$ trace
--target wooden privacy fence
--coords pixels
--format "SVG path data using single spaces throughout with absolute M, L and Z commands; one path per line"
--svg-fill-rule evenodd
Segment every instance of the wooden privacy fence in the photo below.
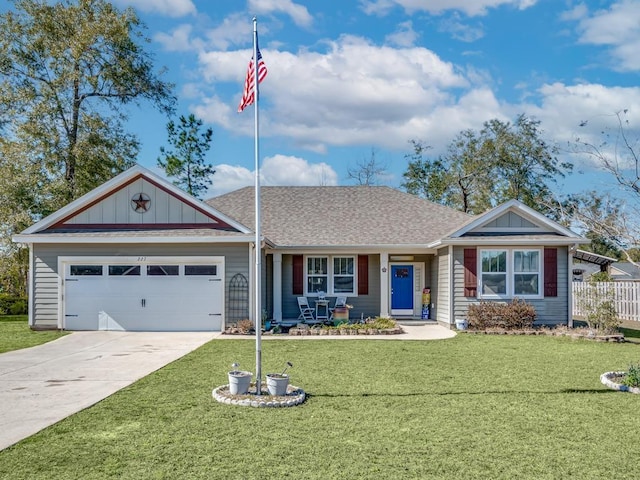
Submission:
M 586 315 L 581 306 L 585 302 L 580 299 L 587 299 L 592 300 L 597 297 L 603 300 L 613 300 L 618 318 L 622 320 L 640 321 L 640 282 L 597 282 L 593 285 L 588 282 L 573 282 L 572 286 L 573 290 L 573 312 L 575 316 L 582 316 Z

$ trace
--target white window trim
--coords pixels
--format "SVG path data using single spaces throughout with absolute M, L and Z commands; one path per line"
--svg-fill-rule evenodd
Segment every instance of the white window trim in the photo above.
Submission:
M 308 258 L 327 258 L 327 291 L 324 295 L 331 296 L 345 296 L 354 297 L 358 295 L 358 270 L 357 255 L 315 255 L 311 254 L 304 256 L 304 276 L 303 280 L 304 284 L 304 295 L 311 297 L 318 297 L 318 292 L 308 292 L 308 279 L 309 275 L 308 270 Z M 333 270 L 333 262 L 334 258 L 349 258 L 353 259 L 354 270 L 353 279 L 353 292 L 334 292 L 334 280 L 335 274 Z
M 477 265 L 477 286 L 478 298 L 483 299 L 493 299 L 504 300 L 516 298 L 529 299 L 544 299 L 543 285 L 544 271 L 544 260 L 542 248 L 494 247 L 478 248 Z M 538 289 L 539 293 L 534 295 L 514 294 L 514 277 L 515 252 L 535 252 L 539 252 Z M 483 278 L 482 263 L 482 253 L 487 251 L 503 251 L 507 252 L 506 287 L 506 293 L 502 295 L 500 294 L 482 294 L 483 288 Z

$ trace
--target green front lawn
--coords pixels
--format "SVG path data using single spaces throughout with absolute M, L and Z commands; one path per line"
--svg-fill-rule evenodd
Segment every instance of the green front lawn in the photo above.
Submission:
M 27 315 L 0 315 L 0 353 L 16 350 L 43 344 L 67 334 L 68 333 L 57 331 L 34 331 L 29 328 Z
M 255 359 L 254 343 L 246 340 L 216 340 L 92 407 L 0 453 L 0 479 L 116 478 L 131 479 L 357 479 L 484 478 L 488 479 L 637 478 L 640 437 L 640 396 L 608 390 L 598 381 L 601 372 L 624 369 L 632 362 L 640 362 L 640 347 L 636 344 L 610 344 L 556 337 L 460 335 L 453 339 L 439 341 L 301 340 L 263 341 L 263 373 L 280 370 L 286 361 L 293 361 L 292 383 L 305 389 L 310 396 L 304 405 L 287 409 L 259 409 L 218 404 L 211 397 L 212 388 L 226 382 L 226 372 L 234 361 L 251 370 Z

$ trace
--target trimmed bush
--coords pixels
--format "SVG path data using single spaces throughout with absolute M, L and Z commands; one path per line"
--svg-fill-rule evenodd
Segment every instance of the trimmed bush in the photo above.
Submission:
M 535 308 L 523 300 L 516 298 L 510 303 L 484 301 L 469 306 L 468 315 L 469 329 L 482 330 L 492 328 L 517 329 L 527 329 L 532 327 L 536 317 Z

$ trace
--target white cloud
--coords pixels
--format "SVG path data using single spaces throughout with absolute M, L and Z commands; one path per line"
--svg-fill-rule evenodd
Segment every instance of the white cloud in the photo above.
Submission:
M 398 25 L 398 29 L 392 34 L 387 35 L 385 38 L 386 43 L 402 47 L 408 47 L 413 46 L 418 38 L 418 35 L 413 28 L 412 21 L 407 21 Z
M 637 0 L 621 0 L 610 5 L 609 9 L 597 10 L 590 16 L 582 9 L 573 15 L 567 13 L 564 18 L 569 19 L 579 19 L 578 28 L 580 35 L 579 42 L 583 44 L 598 45 L 609 47 L 617 69 L 624 71 L 640 71 L 640 57 L 638 53 L 640 49 L 640 6 Z
M 484 31 L 481 25 L 474 27 L 461 20 L 459 13 L 455 12 L 450 18 L 444 19 L 439 23 L 439 31 L 450 33 L 454 39 L 469 43 L 478 40 L 484 36 Z
M 128 7 L 131 6 L 144 12 L 156 13 L 172 17 L 179 17 L 196 14 L 196 8 L 192 0 L 114 0 L 114 3 L 124 7 Z
M 176 52 L 187 51 L 203 46 L 197 40 L 193 41 L 191 40 L 192 26 L 189 24 L 182 24 L 175 28 L 169 33 L 159 32 L 154 35 L 154 40 L 161 44 L 166 51 Z
M 538 0 L 431 0 L 427 1 L 423 0 L 360 0 L 360 4 L 363 11 L 367 14 L 385 15 L 395 6 L 400 6 L 408 13 L 412 13 L 418 11 L 424 11 L 434 14 L 440 14 L 446 11 L 460 11 L 469 16 L 485 15 L 490 8 L 496 8 L 504 5 L 514 7 L 523 10 L 536 4 Z
M 338 185 L 338 176 L 331 166 L 323 162 L 317 163 L 310 163 L 304 159 L 297 157 L 278 154 L 264 159 L 260 168 L 261 176 L 261 185 L 270 186 L 305 186 Z M 253 185 L 255 181 L 255 170 L 252 171 L 244 167 L 225 164 L 215 165 L 216 172 L 213 178 L 213 185 L 208 191 L 206 197 L 216 196 L 244 187 Z
M 261 170 L 261 179 L 264 179 L 264 185 L 310 185 L 314 186 L 325 185 L 338 185 L 338 176 L 331 166 L 323 162 L 311 164 L 302 158 L 277 154 L 277 155 L 265 158 Z
M 628 109 L 625 117 L 630 123 L 624 127 L 630 129 L 629 134 L 633 140 L 640 138 L 640 87 L 609 87 L 598 84 L 567 85 L 560 83 L 544 84 L 539 90 L 540 100 L 538 104 L 524 104 L 512 107 L 513 111 L 524 112 L 541 120 L 541 125 L 549 138 L 565 150 L 571 147 L 576 138 L 598 145 L 604 140 L 607 133 L 616 134 L 618 125 L 615 113 Z M 585 156 L 572 157 L 578 169 L 594 167 L 593 159 Z
M 246 168 L 239 166 L 234 166 L 226 164 L 214 165 L 216 172 L 213 176 L 213 184 L 208 190 L 204 198 L 208 198 L 221 195 L 238 189 L 244 187 L 254 184 L 254 173 Z
M 584 19 L 588 14 L 588 8 L 585 4 L 581 3 L 566 11 L 561 14 L 560 19 L 566 21 L 578 21 Z
M 430 123 L 450 125 L 453 133 L 458 126 L 458 122 L 433 118 L 435 110 L 444 106 L 453 107 L 460 102 L 473 98 L 475 89 L 469 84 L 469 80 L 450 63 L 443 61 L 430 50 L 420 47 L 395 49 L 387 46 L 376 46 L 359 37 L 345 36 L 328 44 L 325 52 L 302 51 L 296 54 L 271 50 L 263 53 L 269 70 L 267 78 L 261 85 L 261 136 L 284 136 L 296 144 L 317 151 L 324 151 L 327 145 L 342 145 L 373 144 L 396 148 L 406 148 L 407 139 L 428 135 L 421 127 Z M 242 82 L 250 52 L 209 52 L 201 54 L 202 77 L 209 81 L 229 81 L 238 85 L 237 97 L 232 102 L 239 101 Z M 207 121 L 221 125 L 230 130 L 250 135 L 253 129 L 251 116 L 230 114 L 235 106 L 230 103 L 225 106 L 220 98 L 207 98 L 197 108 L 198 115 Z M 494 111 L 495 97 L 489 100 L 489 110 Z M 468 127 L 468 116 L 462 115 L 464 127 Z M 479 97 L 487 100 L 486 91 L 481 90 Z
M 248 0 L 248 10 L 253 13 L 260 14 L 267 14 L 276 12 L 280 12 L 284 13 L 290 17 L 296 25 L 303 27 L 309 27 L 313 22 L 313 18 L 309 13 L 305 6 L 295 3 L 290 0 Z
M 244 13 L 234 13 L 224 18 L 220 24 L 206 33 L 206 37 L 210 45 L 214 48 L 224 50 L 228 49 L 230 45 L 240 45 L 250 43 L 253 38 L 253 27 L 248 16 Z M 264 33 L 265 29 L 260 30 Z

